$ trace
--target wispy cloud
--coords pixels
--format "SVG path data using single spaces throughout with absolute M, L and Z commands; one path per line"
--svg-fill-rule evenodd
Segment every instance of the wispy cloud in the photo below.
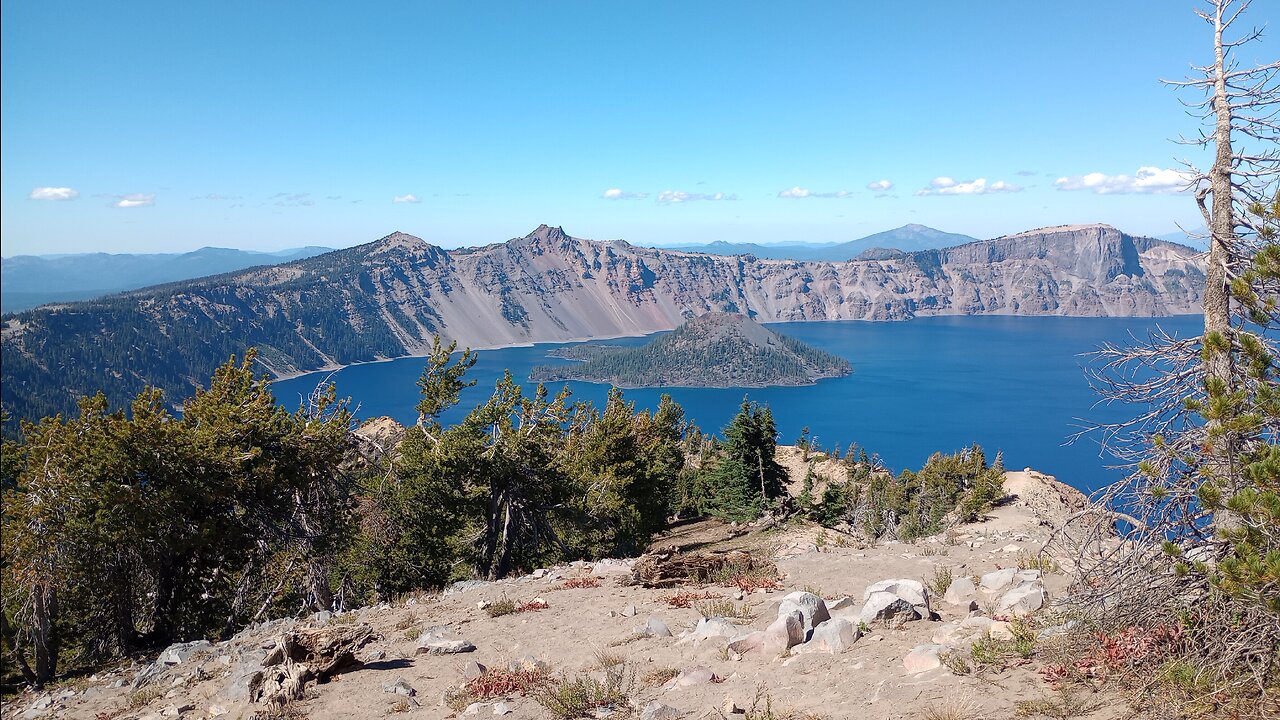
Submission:
M 1187 190 L 1194 176 L 1184 171 L 1145 166 L 1139 168 L 1134 175 L 1108 175 L 1098 172 L 1077 176 L 1059 177 L 1054 184 L 1057 188 L 1064 191 L 1085 190 L 1098 194 L 1170 194 Z
M 314 206 L 314 200 L 310 199 L 310 193 L 291 193 L 281 192 L 271 197 L 277 207 L 284 207 Z
M 153 193 L 132 193 L 127 195 L 118 196 L 114 206 L 118 208 L 131 208 L 151 206 L 155 204 L 156 195 Z
M 1022 177 L 1030 177 L 1039 174 L 1037 171 L 1031 170 L 1018 170 L 1015 174 Z
M 76 199 L 80 193 L 74 189 L 66 187 L 36 187 L 29 193 L 29 199 L 35 200 L 58 201 L 67 201 Z
M 797 186 L 777 192 L 777 197 L 791 199 L 818 198 L 844 198 L 848 197 L 852 194 L 845 190 L 826 192 L 818 192 Z
M 602 193 L 601 197 L 605 199 L 614 200 L 643 199 L 649 197 L 648 193 L 642 192 L 623 191 L 621 188 L 609 188 Z
M 205 195 L 193 197 L 192 200 L 224 201 L 239 200 L 243 198 L 240 196 L 234 196 L 224 195 L 220 193 L 210 193 Z
M 944 176 L 934 177 L 928 187 L 916 191 L 915 195 L 920 196 L 943 195 L 977 195 L 1020 192 L 1023 188 L 1017 185 L 1000 180 L 989 183 L 986 178 L 979 178 L 969 181 L 957 181 L 952 178 Z
M 664 190 L 657 195 L 657 202 L 661 204 L 673 204 L 696 201 L 729 201 L 738 200 L 736 195 L 728 195 L 722 192 L 710 193 L 690 193 L 682 191 Z
M 893 188 L 894 183 L 886 179 L 882 179 L 880 180 L 871 182 L 866 185 L 866 188 L 870 190 L 882 192 L 887 191 Z
M 407 194 L 401 195 L 394 196 L 392 202 L 398 204 L 402 204 L 406 203 L 411 204 L 416 204 L 421 202 L 419 198 L 413 194 Z

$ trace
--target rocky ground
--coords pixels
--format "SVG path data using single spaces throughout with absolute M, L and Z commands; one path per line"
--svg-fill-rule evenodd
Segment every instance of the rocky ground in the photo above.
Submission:
M 107 669 L 82 682 L 13 698 L 0 709 L 4 717 L 94 718 L 249 717 L 265 708 L 250 695 L 271 691 L 288 674 L 279 647 L 319 636 L 355 638 L 358 665 L 342 668 L 284 708 L 288 716 L 316 718 L 380 718 L 401 713 L 430 718 L 478 716 L 555 717 L 537 698 L 546 689 L 502 689 L 500 683 L 522 679 L 543 687 L 591 689 L 614 683 L 614 704 L 586 715 L 646 718 L 754 717 L 897 718 L 1033 718 L 1025 701 L 1062 702 L 1037 671 L 1061 626 L 1053 608 L 1068 581 L 1052 564 L 1031 562 L 1055 524 L 1084 502 L 1078 493 L 1040 474 L 1025 470 L 1007 476 L 1011 498 L 986 520 L 911 544 L 887 542 L 866 548 L 839 534 L 813 527 L 734 527 L 706 521 L 678 527 L 654 546 L 698 553 L 743 549 L 772 557 L 777 575 L 727 574 L 712 580 L 650 589 L 634 582 L 637 562 L 622 560 L 568 564 L 496 583 L 461 583 L 446 592 L 349 612 L 257 625 L 224 642 L 172 646 L 152 662 Z M 1068 717 L 1103 719 L 1122 716 L 1124 706 L 1114 698 L 1089 696 Z M 944 594 L 928 588 L 949 572 L 953 582 Z M 990 664 L 973 650 L 975 641 L 997 656 Z M 1010 650 L 1020 644 L 1038 652 L 1029 660 Z

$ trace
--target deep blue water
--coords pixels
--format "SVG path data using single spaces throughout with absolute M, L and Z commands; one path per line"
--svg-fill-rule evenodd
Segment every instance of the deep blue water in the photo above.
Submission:
M 977 441 L 992 456 L 1001 449 L 1009 469 L 1032 467 L 1082 489 L 1093 489 L 1122 476 L 1090 438 L 1063 445 L 1083 419 L 1097 421 L 1118 419 L 1134 415 L 1137 408 L 1099 405 L 1082 372 L 1088 353 L 1105 341 L 1124 342 L 1157 326 L 1181 336 L 1197 335 L 1203 323 L 1199 315 L 1168 318 L 1085 318 L 984 316 L 931 318 L 881 323 L 853 321 L 771 324 L 770 328 L 849 359 L 854 374 L 799 388 L 714 389 L 704 388 L 634 389 L 624 393 L 640 407 L 654 408 L 663 391 L 672 395 L 705 432 L 718 432 L 735 415 L 745 394 L 771 407 L 783 442 L 794 442 L 806 425 L 822 447 L 859 445 L 877 453 L 892 469 L 918 468 L 935 451 L 952 452 Z M 332 374 L 340 396 L 351 396 L 361 418 L 388 415 L 408 424 L 416 420 L 417 379 L 425 363 L 420 357 L 348 367 Z M 562 362 L 545 356 L 554 344 L 483 351 L 468 377 L 479 382 L 443 420 L 456 423 L 473 406 L 485 400 L 506 368 L 525 385 L 533 365 Z M 319 373 L 274 383 L 276 396 L 290 408 L 326 374 Z M 602 405 L 609 386 L 570 381 L 573 397 Z M 607 342 L 632 345 L 646 341 L 642 337 Z

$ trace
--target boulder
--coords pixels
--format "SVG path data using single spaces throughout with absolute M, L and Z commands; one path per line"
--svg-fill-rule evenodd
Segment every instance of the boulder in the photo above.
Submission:
M 917 646 L 911 650 L 903 660 L 903 664 L 908 674 L 917 674 L 940 667 L 942 663 L 940 655 L 949 649 L 944 645 L 934 644 L 927 644 Z
M 788 594 L 782 599 L 778 613 L 779 618 L 797 611 L 801 616 L 802 628 L 806 639 L 810 636 L 814 628 L 831 617 L 825 602 L 822 598 L 815 594 L 803 591 L 799 591 Z
M 795 611 L 781 616 L 765 629 L 762 649 L 765 654 L 772 657 L 784 655 L 791 648 L 805 641 L 805 633 L 803 627 L 803 617 L 799 611 Z
M 980 579 L 980 589 L 990 592 L 996 592 L 1001 591 L 1012 586 L 1017 572 L 1017 568 L 1006 568 L 983 574 Z
M 833 618 L 823 622 L 814 628 L 808 641 L 794 648 L 793 652 L 808 653 L 820 653 L 839 654 L 851 648 L 860 635 L 858 629 L 850 622 L 843 618 Z
M 959 576 L 953 578 L 943 598 L 944 601 L 951 605 L 966 606 L 973 602 L 978 595 L 977 589 L 970 577 Z
M 442 655 L 464 653 L 475 651 L 476 647 L 471 643 L 463 639 L 428 638 L 417 647 L 415 654 Z
M 878 620 L 889 620 L 901 615 L 906 615 L 908 619 L 920 619 L 920 615 L 913 604 L 889 592 L 873 592 L 868 596 L 859 616 L 862 623 L 869 624 Z
M 475 661 L 470 661 L 463 667 L 463 678 L 468 681 L 472 680 L 484 674 L 487 670 L 486 666 Z
M 1033 569 L 1019 571 L 1015 574 L 1013 584 L 1015 587 L 1020 585 L 1039 582 L 1042 580 L 1041 571 Z
M 1006 613 L 1016 616 L 1023 616 L 1034 612 L 1044 607 L 1045 595 L 1043 587 L 1037 583 L 1017 586 L 1007 591 L 1001 598 L 997 606 L 997 612 Z
M 401 695 L 407 697 L 413 697 L 417 695 L 416 691 L 405 678 L 401 677 L 391 683 L 383 683 L 383 692 Z
M 887 592 L 904 600 L 911 604 L 920 618 L 928 618 L 932 615 L 929 593 L 926 587 L 920 581 L 904 579 L 893 579 L 889 580 L 883 580 L 873 584 L 864 591 L 864 601 L 868 600 L 873 593 L 880 592 Z

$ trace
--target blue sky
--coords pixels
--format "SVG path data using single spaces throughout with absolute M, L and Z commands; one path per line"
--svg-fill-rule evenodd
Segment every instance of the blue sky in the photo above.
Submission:
M 549 222 L 581 237 L 660 245 L 704 241 L 845 241 L 910 222 L 985 237 L 1060 223 L 1107 222 L 1133 233 L 1158 234 L 1200 222 L 1191 198 L 1175 192 L 1177 159 L 1202 156 L 1169 140 L 1199 128 L 1161 78 L 1177 79 L 1210 58 L 1208 27 L 1191 13 L 1195 0 L 779 3 L 727 2 L 362 3 L 212 2 L 58 3 L 6 0 L 0 8 L 0 238 L 3 255 L 89 251 L 134 252 L 183 251 L 209 245 L 269 250 L 302 245 L 349 246 L 401 230 L 447 247 L 502 241 Z M 1280 54 L 1274 32 L 1245 50 L 1244 60 L 1270 61 Z M 1257 3 L 1250 18 L 1261 25 L 1274 4 Z

